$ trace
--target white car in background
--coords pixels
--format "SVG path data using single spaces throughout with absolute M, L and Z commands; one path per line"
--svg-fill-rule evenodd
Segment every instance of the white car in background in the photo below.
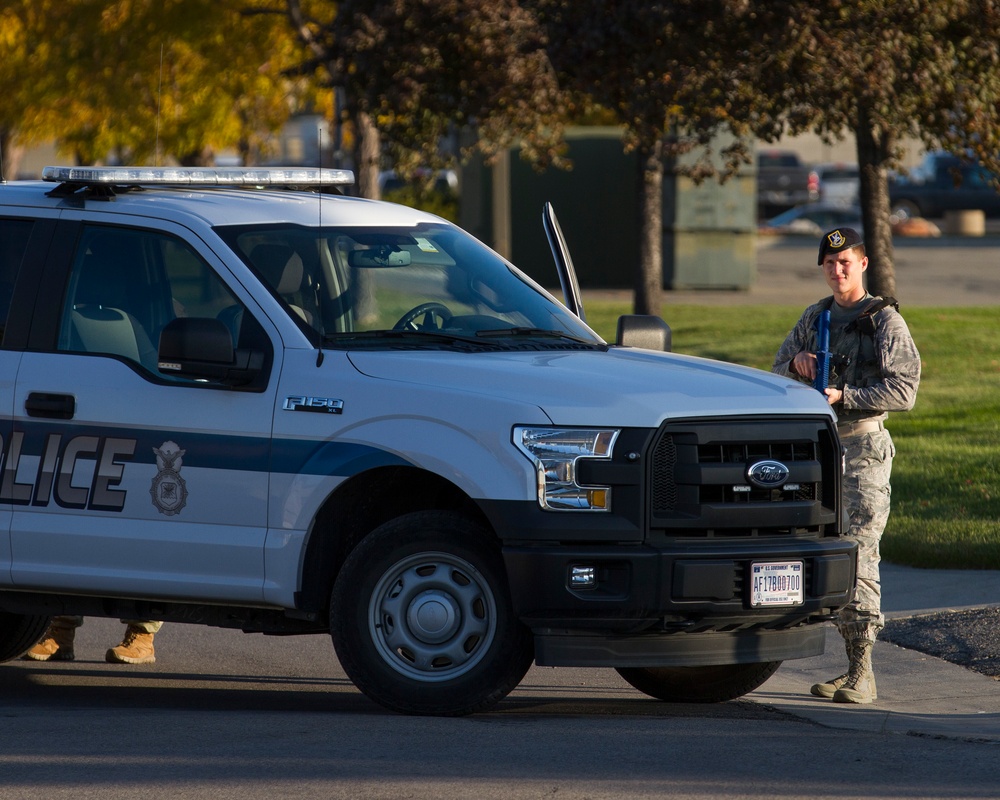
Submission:
M 844 205 L 855 205 L 859 203 L 859 169 L 857 164 L 837 163 L 816 164 L 812 169 L 810 177 L 810 187 L 815 189 L 819 202 Z

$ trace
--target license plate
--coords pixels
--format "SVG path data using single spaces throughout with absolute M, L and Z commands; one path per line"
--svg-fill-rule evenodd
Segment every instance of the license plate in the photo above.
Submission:
M 751 607 L 793 606 L 803 604 L 803 562 L 799 561 L 751 563 Z

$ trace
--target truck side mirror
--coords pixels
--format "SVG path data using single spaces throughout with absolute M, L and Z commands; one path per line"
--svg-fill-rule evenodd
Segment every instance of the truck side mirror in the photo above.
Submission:
M 263 363 L 263 354 L 248 350 L 234 350 L 231 333 L 224 323 L 216 318 L 176 318 L 165 326 L 161 332 L 158 353 L 158 369 L 165 374 L 198 379 L 208 379 L 231 385 L 243 385 L 251 382 L 260 370 Z
M 672 333 L 668 324 L 659 317 L 650 315 L 623 315 L 618 319 L 616 340 L 617 346 L 639 348 L 666 352 L 670 352 L 672 347 Z

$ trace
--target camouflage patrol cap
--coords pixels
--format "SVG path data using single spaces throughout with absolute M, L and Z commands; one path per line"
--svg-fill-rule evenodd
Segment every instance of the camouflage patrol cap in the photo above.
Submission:
M 828 253 L 834 253 L 864 245 L 862 237 L 855 229 L 846 227 L 832 230 L 823 235 L 819 248 L 818 265 L 822 265 L 825 257 Z

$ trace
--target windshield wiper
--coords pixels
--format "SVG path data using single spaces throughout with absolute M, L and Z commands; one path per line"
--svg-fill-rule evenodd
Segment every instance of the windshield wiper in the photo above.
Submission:
M 577 343 L 598 346 L 599 342 L 576 336 L 560 330 L 542 329 L 526 327 L 510 327 L 512 328 L 488 329 L 477 331 L 475 336 L 485 338 L 497 338 L 510 336 L 519 337 L 554 338 L 567 340 Z
M 497 348 L 498 344 L 484 342 L 472 337 L 438 331 L 391 330 L 368 330 L 327 334 L 323 339 L 324 343 L 332 345 L 358 340 L 376 341 L 381 340 L 401 340 L 416 344 L 464 344 L 473 346 L 477 348 Z

